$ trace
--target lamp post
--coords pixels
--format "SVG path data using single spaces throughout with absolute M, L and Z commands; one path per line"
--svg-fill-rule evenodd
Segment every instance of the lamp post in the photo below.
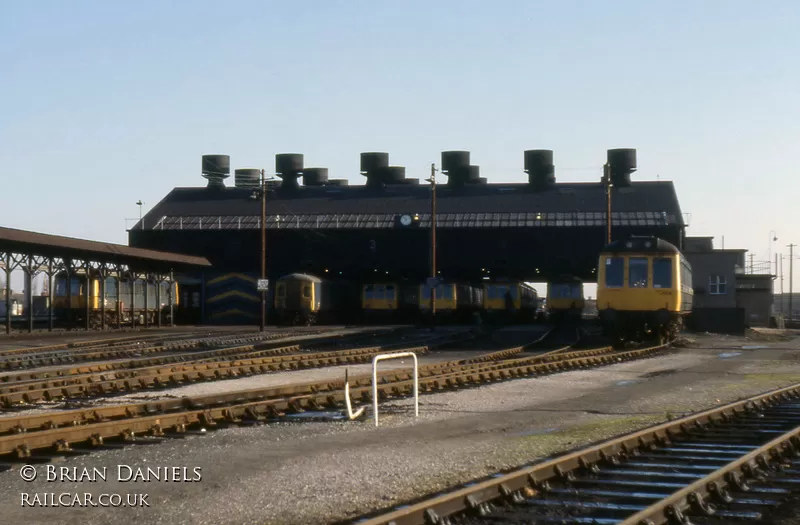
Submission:
M 273 178 L 265 179 L 265 169 L 260 169 L 260 187 L 250 196 L 254 199 L 260 199 L 261 203 L 260 223 L 261 241 L 260 266 L 261 271 L 260 280 L 260 284 L 266 281 L 266 210 L 267 182 L 273 180 Z M 266 324 L 267 300 L 267 290 L 264 286 L 259 286 L 261 297 L 260 328 L 261 333 L 265 331 Z
M 431 175 L 429 179 L 425 179 L 431 184 L 431 274 L 431 295 L 430 302 L 432 327 L 435 327 L 436 309 L 436 277 L 437 273 L 436 266 L 436 184 L 435 173 L 436 171 L 435 164 L 431 164 Z
M 611 178 L 611 165 L 607 162 L 604 166 L 603 183 L 605 187 L 606 198 L 607 230 L 607 244 L 610 244 L 612 239 L 611 234 L 612 225 L 611 208 L 611 189 L 613 185 Z
M 144 229 L 142 221 L 142 211 L 143 201 L 139 200 L 136 203 L 136 204 L 139 208 L 140 222 L 140 229 Z

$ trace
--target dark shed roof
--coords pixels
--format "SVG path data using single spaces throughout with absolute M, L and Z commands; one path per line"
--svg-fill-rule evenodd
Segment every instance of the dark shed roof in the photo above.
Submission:
M 469 186 L 457 189 L 444 186 L 437 186 L 437 213 L 546 212 L 606 212 L 605 190 L 601 183 L 560 183 L 545 191 L 533 191 L 528 183 L 512 184 L 489 184 Z M 269 195 L 267 205 L 268 215 L 341 214 L 384 214 L 425 213 L 430 210 L 430 190 L 429 186 L 397 185 L 381 190 L 372 190 L 362 186 L 340 187 L 302 187 L 293 191 L 277 191 Z M 144 223 L 152 229 L 164 216 L 259 216 L 261 203 L 251 197 L 251 190 L 239 188 L 212 189 L 206 188 L 175 188 L 146 215 Z M 613 189 L 612 206 L 614 212 L 663 212 L 672 216 L 678 225 L 684 225 L 676 192 L 671 181 L 633 182 L 630 187 Z
M 677 247 L 665 240 L 654 237 L 641 237 L 638 236 L 614 241 L 605 247 L 603 252 L 618 253 L 678 253 L 679 251 Z
M 210 262 L 204 257 L 192 256 L 131 247 L 122 245 L 40 233 L 36 232 L 0 227 L 0 251 L 13 251 L 34 254 L 40 256 L 81 258 L 92 259 L 98 262 L 115 262 L 142 267 L 165 266 L 192 267 L 211 267 Z

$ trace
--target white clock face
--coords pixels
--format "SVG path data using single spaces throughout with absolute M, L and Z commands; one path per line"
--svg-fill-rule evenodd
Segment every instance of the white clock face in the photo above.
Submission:
M 412 220 L 410 216 L 408 215 L 405 215 L 401 216 L 400 221 L 403 226 L 408 226 L 411 224 Z

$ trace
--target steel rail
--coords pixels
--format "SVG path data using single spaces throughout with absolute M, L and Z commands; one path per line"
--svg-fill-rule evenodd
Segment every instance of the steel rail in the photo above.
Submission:
M 205 329 L 179 334 L 150 334 L 114 339 L 75 341 L 43 346 L 28 347 L 6 350 L 0 350 L 0 359 L 7 358 L 15 358 L 19 361 L 25 361 L 35 357 L 44 358 L 48 356 L 59 356 L 70 350 L 80 350 L 84 352 L 70 352 L 69 355 L 79 355 L 103 348 L 110 350 L 121 349 L 120 347 L 131 347 L 154 346 L 159 344 L 184 340 L 188 341 L 241 339 L 242 340 L 251 340 L 267 336 L 273 338 L 285 337 L 287 332 L 271 332 L 267 335 L 256 332 L 228 331 L 220 332 L 210 332 Z
M 138 341 L 173 337 L 180 338 L 180 337 L 187 338 L 197 333 L 209 333 L 208 330 L 198 330 L 196 331 L 188 331 L 182 334 L 169 333 L 161 334 L 142 334 L 134 336 L 125 336 L 102 339 L 72 341 L 40 346 L 23 347 L 12 349 L 0 350 L 0 357 L 4 357 L 51 351 L 67 350 L 78 348 L 85 348 L 95 346 L 108 346 L 120 344 L 124 344 L 131 341 Z M 220 332 L 220 335 L 224 335 L 234 333 L 232 332 Z
M 800 427 L 796 427 L 706 476 L 620 522 L 620 525 L 659 525 L 676 521 L 690 509 L 696 509 L 702 514 L 713 515 L 714 511 L 705 504 L 712 499 L 725 501 L 728 489 L 738 490 L 741 486 L 742 480 L 746 480 L 762 469 L 766 470 L 771 465 L 780 464 L 788 457 L 797 457 L 800 453 Z
M 315 353 L 299 353 L 291 356 L 290 352 L 298 352 L 321 346 L 316 344 L 304 348 L 300 344 L 251 352 L 246 350 L 241 354 L 237 353 L 233 359 L 220 359 L 229 355 L 195 359 L 196 353 L 185 354 L 187 360 L 180 359 L 180 364 L 168 369 L 173 372 L 192 369 L 192 367 L 203 366 L 209 369 L 216 367 L 235 366 L 247 364 L 253 365 L 268 364 L 274 362 L 288 362 L 342 355 L 353 353 L 363 353 L 366 349 L 388 347 L 419 342 L 432 337 L 427 337 L 399 343 L 327 351 Z M 92 383 L 141 375 L 159 375 L 164 365 L 154 365 L 136 366 L 136 361 L 131 361 L 129 366 L 113 369 L 117 371 L 107 374 L 96 372 L 83 373 L 77 368 L 60 370 L 58 375 L 52 377 L 46 372 L 23 374 L 0 377 L 0 400 L 2 394 L 77 384 Z M 169 361 L 173 361 L 177 356 L 170 356 Z M 41 373 L 43 378 L 35 377 Z
M 268 338 L 259 342 L 236 346 L 226 346 L 225 342 L 218 343 L 218 348 L 212 350 L 192 351 L 184 353 L 149 357 L 138 357 L 124 361 L 113 361 L 106 363 L 86 363 L 75 366 L 43 370 L 35 370 L 23 372 L 8 372 L 0 376 L 0 383 L 6 383 L 101 372 L 181 362 L 194 362 L 209 359 L 217 359 L 228 356 L 249 353 L 272 351 L 280 345 L 302 336 L 283 336 L 279 338 Z M 311 339 L 302 342 L 304 346 L 311 346 L 335 342 L 348 339 L 352 336 L 361 338 L 362 334 L 317 334 Z M 184 350 L 210 346 L 208 344 L 190 345 L 182 342 L 177 346 L 164 351 Z M 239 343 L 228 341 L 227 345 Z M 391 337 L 391 331 L 384 334 Z
M 146 354 L 163 353 L 179 350 L 183 350 L 202 347 L 215 344 L 220 345 L 242 343 L 248 341 L 272 341 L 287 338 L 283 336 L 278 336 L 271 334 L 265 337 L 256 338 L 219 339 L 215 338 L 193 339 L 184 339 L 159 345 L 141 344 L 131 344 L 124 347 L 112 347 L 105 349 L 99 349 L 83 352 L 64 352 L 48 355 L 35 355 L 17 359 L 0 361 L 0 369 L 13 370 L 23 368 L 30 368 L 44 366 L 55 366 L 110 359 L 116 359 Z
M 50 384 L 33 383 L 34 388 L 24 388 L 32 384 L 13 387 L 0 388 L 0 404 L 8 408 L 18 403 L 32 403 L 44 399 L 50 401 L 61 398 L 73 398 L 77 396 L 92 396 L 129 391 L 149 390 L 155 387 L 178 386 L 194 382 L 235 378 L 284 371 L 369 362 L 375 355 L 388 349 L 409 346 L 410 342 L 398 344 L 314 353 L 291 353 L 269 357 L 180 365 L 172 367 L 152 367 L 116 372 L 113 377 L 90 375 L 56 380 Z M 295 346 L 278 349 L 283 353 L 300 351 L 300 346 Z M 427 352 L 427 347 L 415 347 L 422 353 Z
M 669 443 L 679 437 L 688 435 L 695 427 L 723 422 L 738 415 L 776 404 L 781 401 L 800 397 L 799 383 L 657 425 L 571 452 L 553 459 L 484 480 L 420 502 L 398 508 L 370 518 L 358 520 L 359 525 L 417 525 L 442 523 L 443 518 L 466 511 L 485 509 L 485 504 L 498 500 L 506 501 L 520 498 L 523 490 L 542 489 L 551 481 L 569 479 L 573 472 L 589 469 L 602 462 L 614 462 L 617 458 L 631 455 L 637 450 Z M 631 516 L 625 525 L 642 525 L 646 523 L 665 523 L 663 515 L 697 504 L 696 496 L 725 487 L 720 480 L 730 482 L 736 478 L 729 475 L 768 455 L 760 449 L 745 456 L 710 476 L 711 480 L 703 479 L 675 493 L 666 503 L 660 502 L 658 508 L 647 509 L 647 514 Z M 770 453 L 800 435 L 800 427 L 763 446 Z
M 18 457 L 27 457 L 32 449 L 62 447 L 71 442 L 89 440 L 96 443 L 98 439 L 120 436 L 122 431 L 139 432 L 152 428 L 142 425 L 140 420 L 152 415 L 152 421 L 158 421 L 159 429 L 173 428 L 179 430 L 189 423 L 211 423 L 218 419 L 232 421 L 245 416 L 257 419 L 280 416 L 283 410 L 319 409 L 323 407 L 335 407 L 344 400 L 343 381 L 322 382 L 234 392 L 193 398 L 99 408 L 10 418 L 0 418 L 0 445 L 0 455 L 16 453 Z M 438 388 L 444 385 L 460 387 L 473 382 L 480 384 L 487 381 L 519 376 L 494 372 L 487 373 L 460 372 L 451 374 L 418 379 L 420 386 L 427 385 Z M 378 384 L 379 395 L 384 399 L 405 394 L 413 389 L 413 379 Z M 617 355 L 620 360 L 650 355 L 655 348 L 624 352 Z M 351 388 L 351 396 L 365 398 L 370 397 L 370 384 Z M 604 365 L 609 362 L 603 356 L 568 361 L 574 367 L 586 367 L 586 359 L 595 360 Z M 564 370 L 567 366 L 557 368 L 545 363 L 538 372 Z M 525 366 L 526 371 L 534 370 L 537 366 Z
M 83 410 L 70 410 L 31 415 L 25 415 L 0 418 L 0 434 L 26 432 L 66 425 L 72 426 L 95 419 L 99 420 L 123 417 L 143 411 L 168 411 L 182 409 L 189 405 L 228 402 L 232 400 L 260 399 L 273 396 L 342 389 L 344 385 L 340 379 L 326 382 L 316 382 L 294 383 L 278 387 L 259 388 L 193 398 L 172 399 L 149 403 L 126 404 L 111 406 L 106 406 Z M 438 346 L 449 344 L 453 341 L 452 337 L 444 336 Z M 421 353 L 438 345 L 429 345 L 415 349 Z

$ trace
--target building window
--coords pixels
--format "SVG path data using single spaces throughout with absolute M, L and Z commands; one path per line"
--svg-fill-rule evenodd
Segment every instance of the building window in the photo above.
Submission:
M 672 288 L 672 259 L 668 258 L 655 258 L 653 261 L 653 288 Z
M 647 288 L 648 282 L 648 258 L 641 258 L 631 257 L 629 260 L 629 287 L 634 288 Z
M 613 288 L 621 288 L 624 283 L 624 259 L 620 257 L 608 257 L 605 261 L 605 280 L 606 287 Z
M 726 286 L 726 277 L 721 275 L 711 275 L 709 278 L 709 293 L 712 295 L 722 295 L 727 293 Z

